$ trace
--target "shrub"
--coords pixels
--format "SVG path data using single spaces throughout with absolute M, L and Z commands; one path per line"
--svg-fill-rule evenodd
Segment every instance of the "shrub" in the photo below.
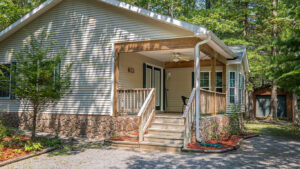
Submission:
M 0 121 L 0 139 L 2 139 L 6 137 L 11 136 L 13 133 L 11 128 L 5 127 L 2 123 L 2 121 Z
M 228 125 L 227 132 L 231 135 L 240 135 L 245 134 L 245 126 L 243 120 L 242 122 L 241 114 L 237 113 L 230 113 L 229 116 L 229 124 L 231 125 Z
M 226 114 L 226 111 L 224 110 L 220 110 L 219 109 L 218 114 Z

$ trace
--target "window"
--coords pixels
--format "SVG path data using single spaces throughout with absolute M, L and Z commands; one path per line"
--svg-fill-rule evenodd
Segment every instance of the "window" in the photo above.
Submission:
M 243 99 L 244 95 L 243 91 L 244 93 L 244 76 L 241 74 L 239 74 L 239 103 L 242 104 L 243 104 Z
M 222 79 L 222 72 L 216 72 L 216 91 L 221 93 L 223 92 L 222 88 L 223 86 L 222 82 L 223 84 Z
M 8 70 L 10 69 L 10 64 L 1 64 L 0 67 L 0 71 L 4 74 L 0 75 L 1 76 L 2 76 L 0 80 L 1 80 L 2 83 L 0 85 L 2 85 L 4 86 L 1 86 L 0 91 L 0 97 L 9 97 L 10 93 L 10 74 Z
M 206 90 L 210 90 L 210 73 L 208 72 L 200 72 L 200 86 L 201 88 Z
M 235 103 L 235 72 L 230 72 L 230 91 L 229 95 L 230 99 L 230 103 Z

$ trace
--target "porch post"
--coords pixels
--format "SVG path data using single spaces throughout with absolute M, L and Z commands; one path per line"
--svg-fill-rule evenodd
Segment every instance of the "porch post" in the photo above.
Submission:
M 212 101 L 211 104 L 212 102 L 212 107 L 211 114 L 214 115 L 216 114 L 216 55 L 214 55 L 214 56 L 211 60 L 211 90 L 214 92 Z
M 113 104 L 113 116 L 117 116 L 117 108 L 118 98 L 119 100 L 117 90 L 118 89 L 119 77 L 119 53 L 115 51 L 114 52 L 114 73 L 113 71 L 114 75 L 113 74 L 114 78 L 114 86 L 112 87 L 114 87 L 113 91 L 114 89 Z

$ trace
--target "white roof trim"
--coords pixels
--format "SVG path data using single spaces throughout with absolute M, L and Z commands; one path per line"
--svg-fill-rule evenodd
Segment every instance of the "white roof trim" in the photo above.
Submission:
M 167 23 L 180 27 L 193 32 L 196 34 L 208 34 L 209 30 L 206 29 L 206 28 L 196 25 L 180 20 L 172 18 L 168 16 L 156 13 L 130 4 L 116 0 L 97 0 L 114 6 L 117 7 L 128 10 L 135 13 L 142 15 Z
M 249 72 L 250 72 L 250 69 L 248 59 L 246 48 L 245 48 L 243 52 L 243 54 L 242 59 L 236 58 L 238 59 L 233 60 L 229 60 L 227 61 L 227 65 L 238 64 L 242 64 L 243 62 L 246 71 Z
M 18 20 L 14 23 L 7 27 L 7 28 L 0 32 L 0 41 L 4 40 L 6 38 L 17 31 L 18 30 L 24 26 L 28 23 L 36 18 L 42 14 L 46 11 L 51 8 L 63 0 L 47 0 L 36 8 L 31 11 Z
M 120 8 L 125 9 L 132 12 L 149 17 L 156 20 L 166 23 L 194 32 L 195 37 L 196 36 L 205 35 L 211 35 L 214 42 L 224 50 L 227 56 L 227 58 L 234 58 L 236 57 L 234 53 L 214 34 L 210 31 L 203 27 L 185 22 L 181 20 L 176 19 L 144 9 L 124 2 L 121 2 L 117 0 L 96 0 L 98 1 L 106 3 L 114 6 Z M 39 6 L 8 27 L 1 32 L 0 33 L 0 42 L 36 18 L 45 12 L 49 9 L 53 7 L 57 4 L 63 0 L 47 0 Z

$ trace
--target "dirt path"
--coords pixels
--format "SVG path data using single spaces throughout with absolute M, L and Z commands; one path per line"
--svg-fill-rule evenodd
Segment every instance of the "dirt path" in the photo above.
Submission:
M 117 149 L 106 148 L 102 149 L 87 149 L 82 152 L 75 153 L 67 156 L 59 156 L 49 157 L 47 154 L 9 165 L 4 168 L 55 168 L 81 168 L 79 169 L 88 168 L 161 168 L 165 169 L 172 168 L 248 168 L 300 168 L 300 140 L 297 141 L 284 138 L 280 138 L 271 136 L 262 136 L 245 140 L 241 148 L 237 151 L 221 154 L 197 154 L 183 153 L 173 154 L 149 152 L 145 152 Z

